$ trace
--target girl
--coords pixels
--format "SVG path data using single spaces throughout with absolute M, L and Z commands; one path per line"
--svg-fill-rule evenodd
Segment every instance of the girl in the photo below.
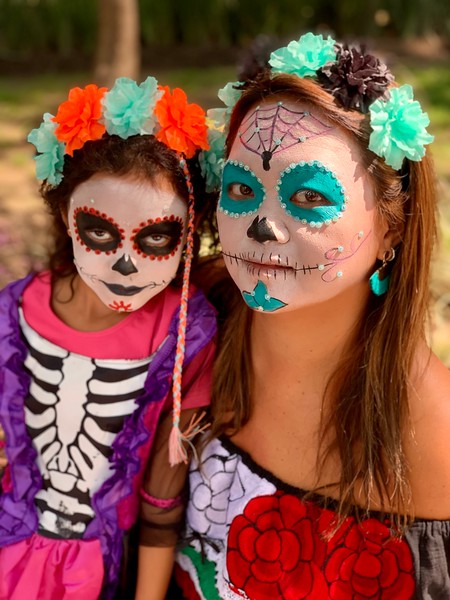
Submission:
M 373 599 L 450 598 L 450 374 L 425 344 L 424 324 L 428 306 L 428 277 L 435 230 L 435 178 L 425 146 L 433 140 L 426 130 L 428 120 L 408 85 L 397 87 L 390 72 L 376 57 L 311 33 L 270 54 L 270 69 L 243 85 L 227 86 L 221 93 L 231 113 L 218 214 L 219 235 L 225 264 L 242 298 L 230 319 L 216 362 L 213 401 L 214 424 L 198 463 L 191 464 L 186 543 L 177 554 L 177 577 L 184 599 Z
M 54 117 L 45 113 L 43 122 L 27 139 L 37 147 L 37 176 L 44 181 L 40 191 L 53 217 L 55 239 L 48 270 L 9 285 L 0 295 L 0 423 L 5 433 L 8 464 L 0 500 L 0 598 L 17 599 L 111 598 L 117 593 L 126 534 L 141 514 L 139 591 L 147 598 L 163 598 L 172 565 L 173 550 L 183 510 L 187 451 L 184 445 L 199 429 L 198 420 L 190 421 L 200 407 L 209 404 L 209 379 L 214 350 L 215 314 L 200 291 L 189 285 L 189 272 L 198 244 L 194 247 L 195 202 L 200 226 L 206 199 L 198 164 L 198 151 L 208 148 L 204 111 L 197 105 L 188 103 L 184 91 L 160 86 L 152 76 L 141 84 L 121 77 L 110 90 L 92 85 L 72 89 Z M 122 596 L 133 597 L 132 585 L 127 583 Z M 175 285 L 178 273 L 183 285 Z

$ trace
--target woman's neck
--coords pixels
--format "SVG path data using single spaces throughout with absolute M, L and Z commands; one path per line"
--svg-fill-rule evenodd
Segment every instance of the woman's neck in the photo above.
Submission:
M 252 356 L 256 372 L 269 368 L 272 372 L 276 368 L 286 373 L 290 371 L 299 379 L 306 375 L 320 380 L 333 372 L 352 337 L 367 300 L 367 294 L 364 289 L 356 292 L 359 297 L 355 302 L 355 290 L 340 295 L 326 302 L 305 307 L 297 310 L 270 314 L 255 313 L 252 320 L 251 337 Z

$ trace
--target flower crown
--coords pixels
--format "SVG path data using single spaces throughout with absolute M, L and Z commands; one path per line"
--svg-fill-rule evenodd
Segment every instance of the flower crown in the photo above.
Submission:
M 425 154 L 425 145 L 431 143 L 435 138 L 425 131 L 430 122 L 427 114 L 423 112 L 418 101 L 414 99 L 411 85 L 388 89 L 394 77 L 379 59 L 361 49 L 337 43 L 330 37 L 309 33 L 271 53 L 268 63 L 272 73 L 288 73 L 302 77 L 315 77 L 319 84 L 336 98 L 345 108 L 357 110 L 364 114 L 369 113 L 371 132 L 368 148 L 396 170 L 401 169 L 404 158 L 419 162 Z M 220 181 L 217 176 L 217 165 L 224 163 L 223 152 L 229 120 L 233 107 L 246 87 L 242 81 L 228 84 L 218 92 L 219 98 L 226 104 L 226 109 L 215 109 L 208 111 L 208 115 L 213 121 L 216 130 L 222 133 L 222 140 L 212 139 L 210 150 L 203 153 L 206 157 L 204 161 L 211 181 L 218 185 Z
M 176 152 L 183 154 L 185 158 L 192 158 L 199 149 L 208 150 L 206 115 L 202 108 L 196 104 L 188 104 L 185 92 L 179 88 L 174 88 L 171 94 L 169 87 L 159 86 L 155 77 L 148 77 L 141 85 L 128 78 L 122 77 L 117 79 L 111 89 L 90 84 L 83 89 L 76 87 L 69 91 L 68 99 L 59 105 L 56 116 L 46 113 L 40 126 L 29 133 L 27 140 L 35 146 L 38 153 L 35 158 L 37 178 L 57 186 L 62 180 L 65 154 L 73 156 L 74 151 L 81 149 L 86 142 L 101 139 L 105 133 L 125 139 L 134 135 L 152 135 Z

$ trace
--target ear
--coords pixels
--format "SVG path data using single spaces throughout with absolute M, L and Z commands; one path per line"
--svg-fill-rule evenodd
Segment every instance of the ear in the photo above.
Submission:
M 395 227 L 388 223 L 386 219 L 383 218 L 382 220 L 379 245 L 377 256 L 378 260 L 383 260 L 383 258 L 386 254 L 386 252 L 391 250 L 392 248 L 396 248 L 401 243 L 402 237 L 402 231 L 399 227 Z

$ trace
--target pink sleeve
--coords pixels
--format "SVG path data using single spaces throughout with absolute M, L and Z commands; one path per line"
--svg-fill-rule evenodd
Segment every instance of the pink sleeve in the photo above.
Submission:
M 207 406 L 210 404 L 212 371 L 215 356 L 216 346 L 215 340 L 211 340 L 204 349 L 199 352 L 186 368 L 183 369 L 182 380 L 182 410 Z M 164 410 L 172 410 L 172 393 L 170 392 L 166 400 Z

